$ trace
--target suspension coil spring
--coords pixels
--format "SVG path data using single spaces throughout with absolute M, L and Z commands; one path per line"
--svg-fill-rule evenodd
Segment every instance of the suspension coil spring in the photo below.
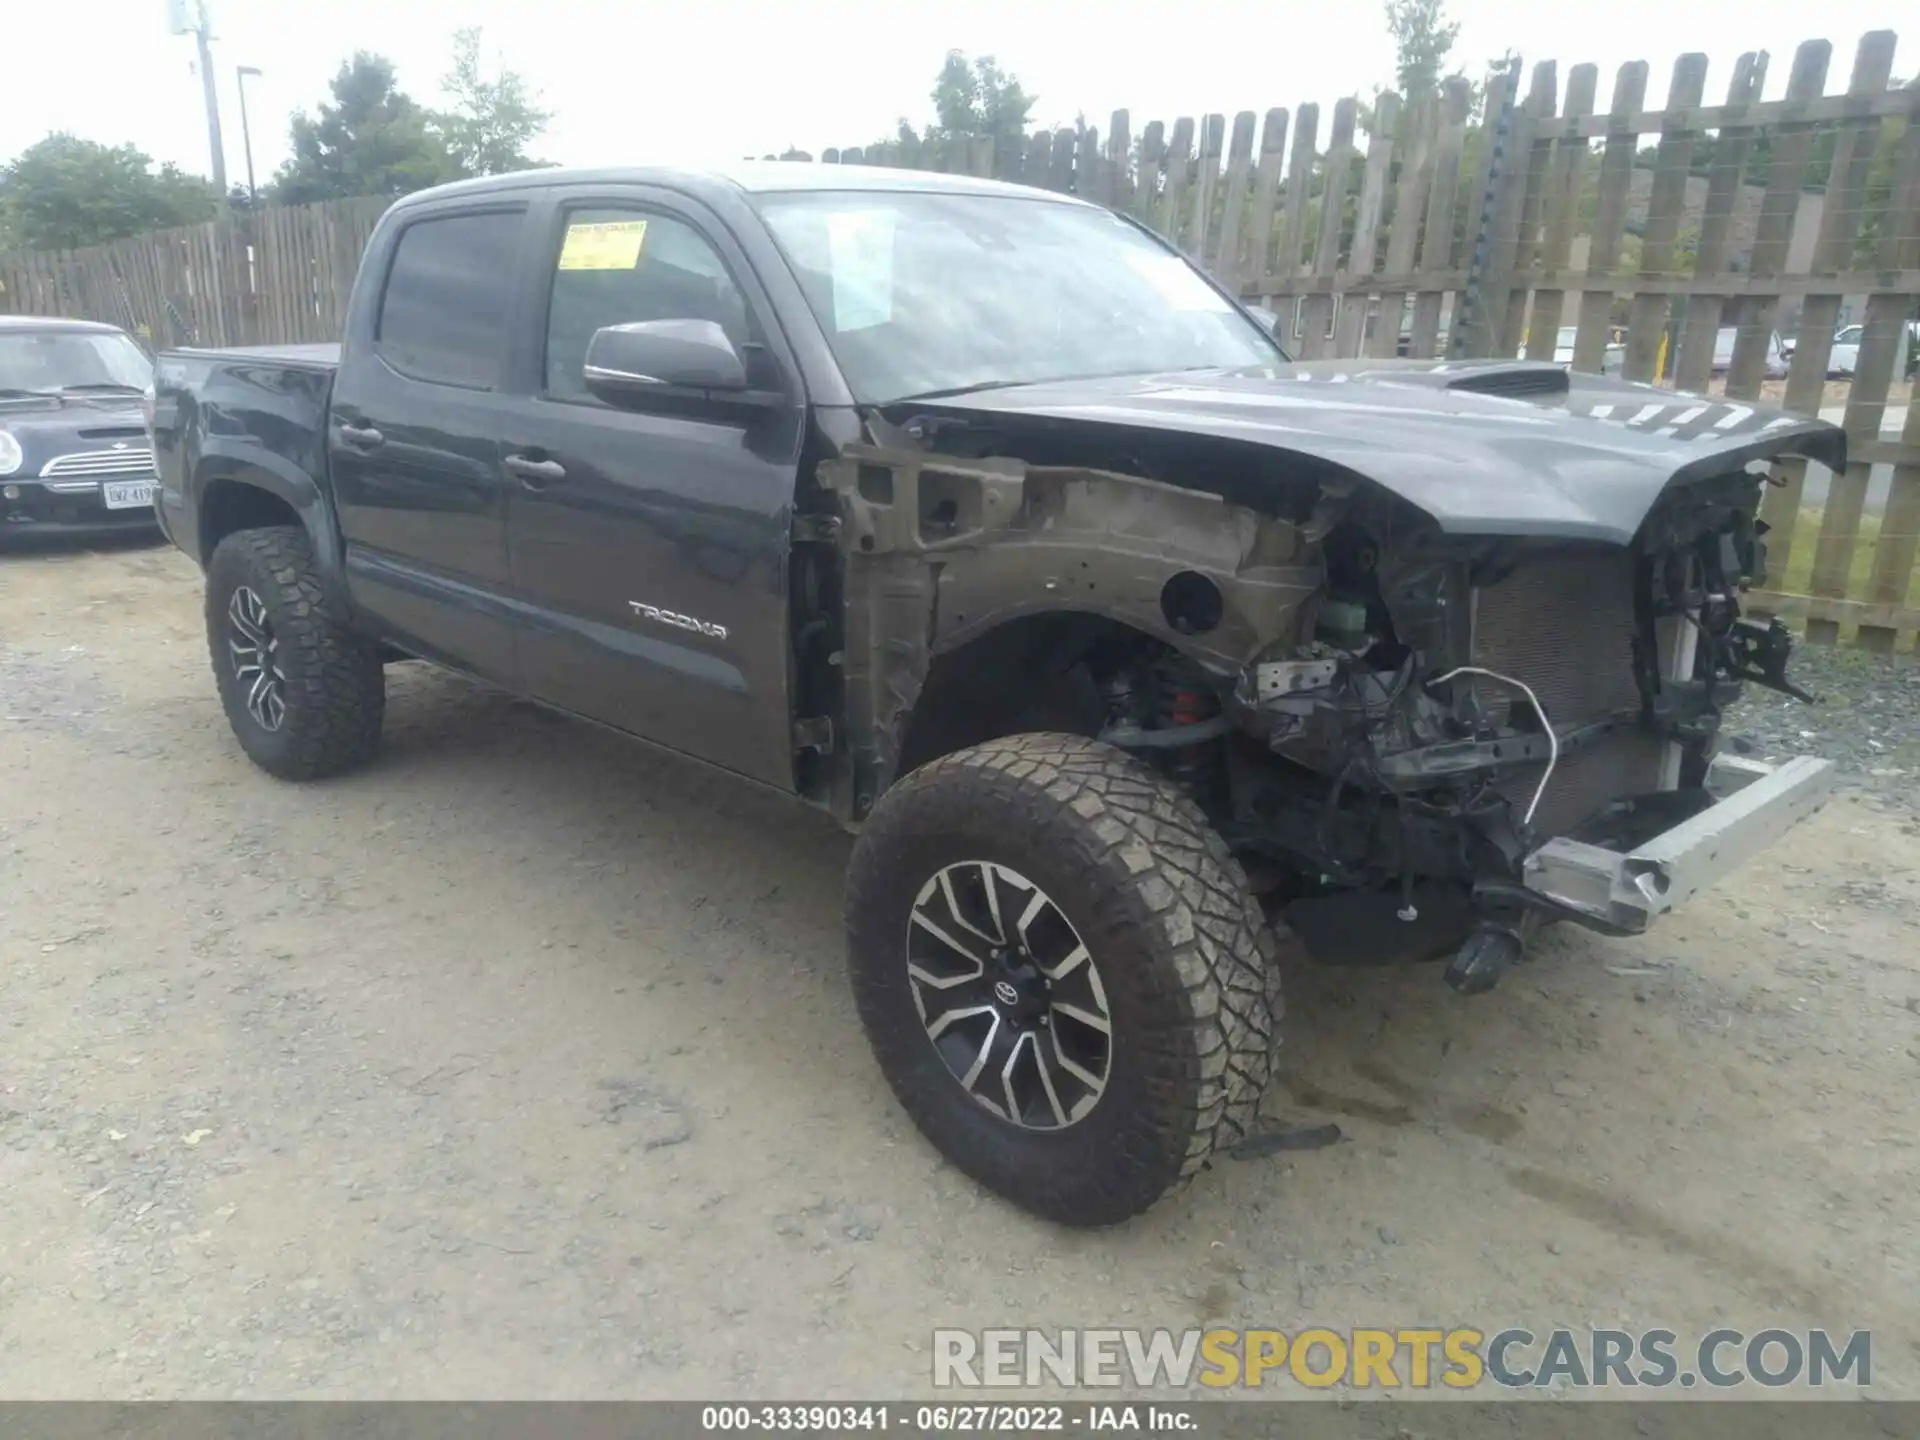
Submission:
M 1182 656 L 1170 655 L 1157 660 L 1153 667 L 1155 726 L 1170 728 L 1204 723 L 1219 714 L 1219 702 L 1196 667 Z M 1163 763 L 1166 773 L 1203 804 L 1217 791 L 1222 765 L 1221 743 L 1216 741 L 1173 747 L 1166 751 Z

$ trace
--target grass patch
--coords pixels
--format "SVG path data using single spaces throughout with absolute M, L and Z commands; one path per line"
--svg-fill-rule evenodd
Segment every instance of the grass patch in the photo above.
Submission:
M 1792 544 L 1784 574 L 1771 575 L 1765 588 L 1787 594 L 1806 596 L 1812 594 L 1811 584 L 1818 539 L 1825 516 L 1822 507 L 1805 507 L 1799 512 L 1792 533 Z M 1876 514 L 1862 515 L 1848 569 L 1845 590 L 1846 599 L 1867 600 L 1874 560 L 1883 527 L 1883 516 Z M 1909 605 L 1920 595 L 1920 556 L 1916 558 L 1915 574 L 1909 579 L 1907 594 Z M 1857 627 L 1846 625 L 1841 627 L 1842 643 L 1852 643 Z M 1903 650 L 1912 648 L 1914 635 L 1903 633 L 1896 647 Z

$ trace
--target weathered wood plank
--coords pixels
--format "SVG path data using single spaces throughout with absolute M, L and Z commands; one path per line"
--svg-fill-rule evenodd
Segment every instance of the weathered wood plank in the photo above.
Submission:
M 1104 203 L 1119 211 L 1130 212 L 1132 208 L 1133 182 L 1132 177 L 1132 136 L 1129 113 L 1125 108 L 1112 112 L 1107 145 L 1107 178 Z
M 1257 118 L 1251 110 L 1235 114 L 1229 143 L 1223 203 L 1211 268 L 1215 278 L 1226 288 L 1237 291 L 1239 279 L 1246 271 L 1241 251 L 1247 195 L 1252 178 L 1253 150 Z
M 1181 223 L 1184 212 L 1183 201 L 1192 175 L 1195 123 L 1190 117 L 1176 119 L 1163 162 L 1165 178 L 1160 204 L 1158 230 L 1171 242 L 1184 248 Z
M 1556 138 L 1602 139 L 1610 135 L 1616 119 L 1635 134 L 1651 134 L 1674 130 L 1701 132 L 1742 125 L 1771 127 L 1805 123 L 1819 125 L 1873 118 L 1904 116 L 1908 111 L 1908 101 L 1899 90 L 1858 96 L 1815 97 L 1804 103 L 1788 98 L 1751 106 L 1700 106 L 1681 110 L 1633 111 L 1623 114 L 1558 121 L 1551 128 Z
M 1140 165 L 1130 213 L 1137 219 L 1149 225 L 1156 225 L 1161 187 L 1161 178 L 1166 152 L 1163 121 L 1150 121 L 1142 135 Z
M 1893 632 L 1920 629 L 1920 608 L 1887 603 L 1801 595 L 1788 592 L 1755 590 L 1743 598 L 1745 604 L 1758 612 L 1790 619 L 1806 619 L 1810 625 L 1817 623 L 1836 629 L 1847 623 Z
M 1284 201 L 1274 273 L 1289 281 L 1300 273 L 1307 212 L 1317 151 L 1318 105 L 1310 103 L 1299 106 L 1295 114 L 1292 149 L 1284 180 Z
M 1056 128 L 1052 149 L 1052 161 L 1047 183 L 1048 188 L 1058 193 L 1069 194 L 1073 192 L 1078 135 L 1075 131 L 1066 127 Z
M 1355 156 L 1354 135 L 1357 122 L 1357 102 L 1350 97 L 1335 104 L 1320 200 L 1320 226 L 1312 264 L 1315 275 L 1332 276 L 1337 272 L 1346 201 L 1352 187 L 1352 167 Z M 1299 342 L 1301 358 L 1318 358 L 1327 353 L 1337 301 L 1334 297 L 1313 296 L 1302 305 L 1302 331 Z
M 1382 224 L 1401 108 L 1400 96 L 1388 90 L 1377 97 L 1356 218 L 1348 271 L 1355 280 L 1365 283 L 1374 273 L 1380 228 Z M 1344 358 L 1361 355 L 1371 296 L 1362 289 L 1340 306 L 1333 354 Z
M 1285 158 L 1290 116 L 1286 108 L 1273 108 L 1266 112 L 1261 129 L 1259 158 L 1255 177 L 1253 207 L 1247 251 L 1247 276 L 1257 280 L 1265 277 L 1273 267 L 1273 232 L 1280 177 Z M 1244 294 L 1247 288 L 1243 282 L 1241 289 Z
M 1052 132 L 1045 130 L 1037 130 L 1030 136 L 1022 172 L 1022 183 L 1035 188 L 1045 188 L 1051 167 L 1052 145 Z
M 1850 445 L 1848 470 L 1832 484 L 1816 546 L 1811 588 L 1816 595 L 1846 595 L 1871 473 L 1870 464 L 1852 453 L 1854 440 L 1879 440 L 1889 391 L 1905 349 L 1904 333 L 1915 304 L 1913 295 L 1879 293 L 1869 296 L 1845 418 Z M 1867 597 L 1886 603 L 1902 603 L 1913 572 L 1916 468 L 1902 465 L 1895 470 L 1867 584 Z M 1889 271 L 1920 262 L 1920 133 L 1910 129 L 1890 186 L 1874 259 Z M 1854 146 L 1837 145 L 1829 205 L 1857 194 L 1859 208 L 1866 206 L 1865 169 L 1878 137 L 1879 122 L 1872 121 L 1872 135 L 1858 135 Z M 1863 60 L 1871 40 L 1875 51 L 1868 65 L 1868 84 L 1884 63 L 1890 74 L 1894 51 L 1891 34 L 1881 32 L 1862 41 Z M 1876 652 L 1891 653 L 1898 639 L 1893 627 L 1862 625 L 1857 643 Z M 1909 397 L 1904 438 L 1920 442 L 1915 406 Z M 1849 149 L 1846 174 L 1842 175 L 1842 148 Z
M 1404 276 L 1413 270 L 1418 251 L 1427 187 L 1431 179 L 1430 157 L 1442 123 L 1440 97 L 1432 94 L 1409 112 L 1407 153 L 1402 158 L 1399 182 L 1393 198 L 1385 266 L 1387 276 Z M 1396 288 L 1383 280 L 1367 353 L 1379 359 L 1396 357 L 1400 331 L 1405 319 L 1408 290 L 1404 287 Z
M 1733 210 L 1741 192 L 1753 131 L 1751 127 L 1730 126 L 1722 130 L 1715 145 L 1693 274 L 1703 279 L 1728 269 L 1731 252 Z M 1710 296 L 1691 296 L 1684 303 L 1684 314 L 1673 371 L 1676 389 L 1703 393 L 1707 389 L 1725 302 Z M 1767 58 L 1763 52 L 1749 52 L 1738 58 L 1728 92 L 1728 108 L 1733 109 L 1756 102 L 1764 84 Z
M 1195 175 L 1189 199 L 1190 219 L 1187 230 L 1187 249 L 1198 263 L 1205 263 L 1212 231 L 1212 211 L 1220 183 L 1225 124 L 1224 115 L 1211 114 L 1204 116 L 1199 132 Z
M 1769 182 L 1763 197 L 1749 268 L 1756 280 L 1780 275 L 1785 269 L 1792 232 L 1801 197 L 1813 131 L 1794 125 L 1771 135 Z M 1778 301 L 1762 294 L 1756 303 L 1743 307 L 1725 384 L 1725 395 L 1749 401 L 1758 397 L 1769 340 L 1777 315 Z M 1787 103 L 1806 105 L 1823 94 L 1833 49 L 1829 40 L 1807 41 L 1797 48 L 1786 91 Z M 1782 519 L 1789 533 L 1800 497 L 1795 486 L 1791 509 L 1783 509 L 1787 496 L 1780 488 L 1768 492 L 1768 520 L 1777 526 L 1772 544 L 1792 537 L 1779 533 Z
M 1588 150 L 1586 141 L 1562 138 L 1554 142 L 1554 152 L 1543 202 L 1547 215 L 1545 233 L 1539 256 L 1541 268 L 1555 280 L 1535 290 L 1524 353 L 1529 360 L 1550 361 L 1555 360 L 1566 291 L 1558 276 L 1569 267 Z M 1577 119 L 1590 115 L 1595 102 L 1598 68 L 1590 63 L 1571 68 L 1564 103 L 1564 118 Z
M 1811 267 L 1814 272 L 1836 269 L 1852 257 L 1860 227 L 1866 168 L 1879 123 L 1868 121 L 1866 135 L 1852 126 L 1838 133 Z M 1832 477 L 1824 504 L 1809 587 L 1813 594 L 1840 598 L 1846 594 L 1847 570 L 1856 541 L 1868 478 L 1868 468 L 1851 463 L 1845 473 Z M 1800 335 L 1788 373 L 1784 405 L 1797 413 L 1817 413 L 1824 397 L 1826 372 L 1842 299 L 1839 293 L 1810 293 L 1802 305 Z M 1785 574 L 1796 541 L 1806 467 L 1806 461 L 1792 457 L 1779 467 L 1785 482 L 1765 498 L 1781 507 L 1792 499 L 1794 516 L 1769 536 L 1769 553 L 1779 555 L 1779 572 Z M 1888 86 L 1894 47 L 1892 32 L 1880 31 L 1861 38 L 1848 87 L 1849 94 L 1877 93 Z M 1875 406 L 1865 377 L 1857 374 L 1851 389 L 1860 404 L 1872 408 L 1871 434 L 1877 437 L 1885 390 Z M 1806 634 L 1811 643 L 1835 643 L 1839 630 L 1832 621 L 1810 617 Z M 1849 404 L 1849 434 L 1868 435 L 1865 414 Z M 1762 338 L 1744 332 L 1736 343 L 1736 364 L 1740 341 L 1752 346 L 1763 342 Z M 1770 331 L 1778 304 L 1763 302 L 1766 323 Z
M 1599 167 L 1596 217 L 1589 243 L 1588 284 L 1582 289 L 1572 369 L 1598 374 L 1602 368 L 1611 327 L 1615 292 L 1613 282 L 1599 278 L 1610 276 L 1618 264 L 1638 134 L 1630 125 L 1630 118 L 1643 104 L 1648 75 L 1647 62 L 1635 61 L 1621 65 L 1616 77 L 1606 142 Z
M 1534 67 L 1529 93 L 1519 116 L 1521 122 L 1507 149 L 1514 168 L 1505 181 L 1483 286 L 1486 332 L 1494 338 L 1490 353 L 1504 358 L 1520 353 L 1527 307 L 1527 288 L 1514 285 L 1514 271 L 1535 264 L 1539 250 L 1544 202 L 1553 149 L 1551 141 L 1536 139 L 1541 122 L 1552 119 L 1557 108 L 1558 74 L 1555 62 L 1545 60 Z
M 1452 269 L 1454 219 L 1467 120 L 1471 104 L 1470 87 L 1462 77 L 1447 80 L 1442 99 L 1442 124 L 1432 152 L 1419 266 L 1424 275 L 1415 301 L 1407 355 L 1428 359 L 1435 354 L 1442 308 L 1448 286 L 1434 285 L 1433 276 Z
M 1666 275 L 1672 270 L 1695 139 L 1686 131 L 1664 133 L 1658 145 L 1642 243 L 1641 275 Z M 1626 380 L 1642 382 L 1655 378 L 1670 303 L 1665 295 L 1641 292 L 1630 303 L 1624 370 Z M 1668 100 L 1669 110 L 1699 105 L 1703 94 L 1708 62 L 1704 54 L 1692 53 L 1681 56 L 1674 65 Z

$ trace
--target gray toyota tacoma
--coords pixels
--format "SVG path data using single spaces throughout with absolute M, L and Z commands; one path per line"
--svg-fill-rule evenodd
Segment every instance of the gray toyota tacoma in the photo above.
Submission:
M 1456 991 L 1491 987 L 1546 924 L 1633 936 L 1773 841 L 1824 801 L 1830 769 L 1809 758 L 1772 769 L 1716 755 L 1721 716 L 1746 683 L 1790 691 L 1788 633 L 1740 608 L 1766 567 L 1757 499 L 1782 456 L 1844 465 L 1843 433 L 1817 420 L 1522 362 L 1291 361 L 1270 326 L 1135 223 L 1074 199 L 959 177 L 777 163 L 725 173 L 549 170 L 434 189 L 395 204 L 367 246 L 341 346 L 164 353 L 150 406 L 162 526 L 204 569 L 213 676 L 240 746 L 270 774 L 312 781 L 370 761 L 381 733 L 384 666 L 414 658 L 453 668 L 800 798 L 857 831 L 845 901 L 853 997 L 887 1080 L 930 1141 L 979 1182 L 1054 1221 L 1093 1226 L 1132 1217 L 1249 1133 L 1276 1055 L 1282 948 L 1341 964 L 1436 958 Z

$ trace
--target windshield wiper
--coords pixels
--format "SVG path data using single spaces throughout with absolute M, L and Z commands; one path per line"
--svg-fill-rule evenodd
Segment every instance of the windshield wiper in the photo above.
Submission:
M 115 382 L 88 382 L 81 384 L 62 385 L 59 393 L 66 393 L 88 391 L 107 391 L 131 394 L 144 394 L 142 387 L 136 387 Z
M 937 389 L 899 396 L 883 403 L 889 405 L 956 397 L 999 388 L 1008 388 L 1035 382 L 1008 379 L 984 381 L 961 386 Z
M 52 391 L 11 387 L 0 387 L 0 398 L 25 398 L 30 397 L 57 398 L 59 392 Z

